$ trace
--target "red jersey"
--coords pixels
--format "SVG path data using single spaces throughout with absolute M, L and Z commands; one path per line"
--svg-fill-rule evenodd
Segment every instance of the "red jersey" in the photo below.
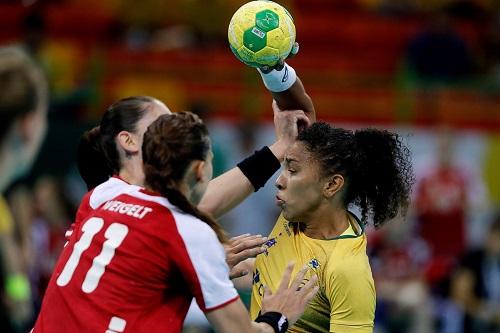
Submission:
M 93 332 L 106 333 L 129 332 L 179 332 L 193 296 L 202 310 L 206 312 L 223 306 L 237 299 L 238 295 L 229 277 L 229 269 L 225 261 L 225 253 L 213 230 L 203 221 L 182 212 L 162 197 L 126 183 L 116 178 L 111 178 L 84 197 L 89 207 L 87 217 L 79 214 L 67 243 L 57 263 L 43 301 L 42 308 L 34 328 L 33 333 L 53 332 Z

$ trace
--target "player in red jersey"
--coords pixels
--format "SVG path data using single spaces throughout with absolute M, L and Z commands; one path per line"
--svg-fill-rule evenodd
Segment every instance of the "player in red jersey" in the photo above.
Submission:
M 100 125 L 84 135 L 79 148 L 78 163 L 80 173 L 90 189 L 108 180 L 111 175 L 117 177 L 112 183 L 132 184 L 142 186 L 144 181 L 141 147 L 144 132 L 149 124 L 163 114 L 169 114 L 170 110 L 160 101 L 150 97 L 138 96 L 120 100 L 109 107 L 103 116 Z M 206 193 L 199 204 L 199 208 L 215 217 L 219 217 L 242 201 L 252 192 L 257 190 L 278 170 L 285 151 L 297 135 L 297 122 L 307 123 L 308 119 L 302 110 L 274 113 L 277 139 L 275 143 L 257 152 L 232 169 L 210 182 Z M 235 246 L 228 250 L 228 262 L 238 262 L 245 258 L 254 256 L 262 251 L 260 246 L 263 242 L 262 237 L 247 237 L 239 240 L 246 246 Z M 75 226 L 94 209 L 99 206 L 100 200 L 93 197 L 92 190 L 84 197 L 77 213 Z M 306 98 L 303 86 L 298 78 L 293 88 L 282 94 L 302 95 Z M 233 277 L 240 276 L 243 269 L 234 268 L 231 273 Z M 104 191 L 106 200 L 115 193 L 111 188 Z
M 188 112 L 159 116 L 145 134 L 142 151 L 144 162 L 145 188 L 125 184 L 116 177 L 97 187 L 92 193 L 90 201 L 97 205 L 76 227 L 59 259 L 45 296 L 41 311 L 33 332 L 104 332 L 108 333 L 125 332 L 179 332 L 193 296 L 217 332 L 286 332 L 287 320 L 293 324 L 317 290 L 315 277 L 299 288 L 305 273 L 304 269 L 289 286 L 292 265 L 286 272 L 280 289 L 273 295 L 267 293 L 263 300 L 262 315 L 252 323 L 229 278 L 229 271 L 221 243 L 225 238 L 223 231 L 213 219 L 196 208 L 206 190 L 212 174 L 212 155 L 207 129 L 198 117 Z

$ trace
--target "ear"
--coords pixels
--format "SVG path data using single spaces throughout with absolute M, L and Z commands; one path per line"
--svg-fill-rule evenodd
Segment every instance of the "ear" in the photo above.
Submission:
M 343 188 L 344 182 L 344 178 L 343 176 L 339 174 L 335 174 L 334 176 L 328 177 L 324 185 L 323 191 L 324 195 L 328 198 L 332 197 Z
M 193 168 L 195 172 L 195 176 L 197 181 L 203 181 L 205 176 L 204 169 L 205 165 L 205 161 L 201 161 L 197 160 L 193 162 L 194 164 Z
M 138 145 L 138 141 L 136 135 L 126 131 L 122 131 L 118 133 L 117 138 L 118 143 L 126 152 L 131 153 L 137 153 L 141 147 Z

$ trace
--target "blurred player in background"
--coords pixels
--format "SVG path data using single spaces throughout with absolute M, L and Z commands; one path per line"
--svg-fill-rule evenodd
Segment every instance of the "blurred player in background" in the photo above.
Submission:
M 21 49 L 13 47 L 2 47 L 0 53 L 0 193 L 3 193 L 10 184 L 30 170 L 44 137 L 47 125 L 48 91 L 47 83 L 41 70 Z M 31 310 L 29 284 L 25 274 L 19 252 L 16 247 L 13 222 L 5 200 L 0 195 L 0 297 L 0 331 L 23 330 L 23 326 L 31 319 Z
M 41 311 L 33 332 L 179 332 L 193 296 L 218 332 L 286 332 L 288 319 L 293 325 L 317 290 L 315 277 L 299 288 L 307 268 L 303 269 L 289 286 L 293 265 L 289 265 L 283 277 L 280 289 L 273 294 L 265 293 L 261 315 L 252 323 L 229 278 L 229 271 L 221 242 L 225 241 L 225 235 L 220 226 L 209 216 L 196 208 L 204 193 L 212 176 L 212 151 L 206 127 L 198 117 L 188 112 L 161 115 L 145 132 L 142 150 L 145 188 L 126 184 L 116 187 L 114 197 L 93 211 L 83 220 L 81 229 L 75 229 L 59 260 L 48 288 Z M 95 197 L 106 196 L 108 187 L 99 185 L 93 191 Z

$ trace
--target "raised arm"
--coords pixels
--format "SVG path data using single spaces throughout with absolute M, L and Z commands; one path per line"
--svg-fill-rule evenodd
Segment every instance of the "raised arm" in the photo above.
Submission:
M 271 69 L 264 70 L 259 68 L 258 70 L 266 87 L 271 93 L 281 110 L 303 110 L 311 122 L 316 121 L 316 116 L 314 106 L 312 100 L 306 92 L 303 84 L 293 68 L 285 62 L 282 62 Z
M 198 206 L 200 210 L 210 213 L 215 217 L 219 217 L 233 208 L 240 203 L 249 195 L 260 188 L 280 167 L 280 163 L 288 146 L 295 140 L 298 134 L 298 123 L 309 123 L 309 120 L 303 111 L 298 110 L 286 112 L 281 112 L 275 105 L 273 108 L 276 134 L 276 141 L 270 147 L 265 147 L 240 163 L 234 168 L 214 179 L 210 181 L 206 192 Z

